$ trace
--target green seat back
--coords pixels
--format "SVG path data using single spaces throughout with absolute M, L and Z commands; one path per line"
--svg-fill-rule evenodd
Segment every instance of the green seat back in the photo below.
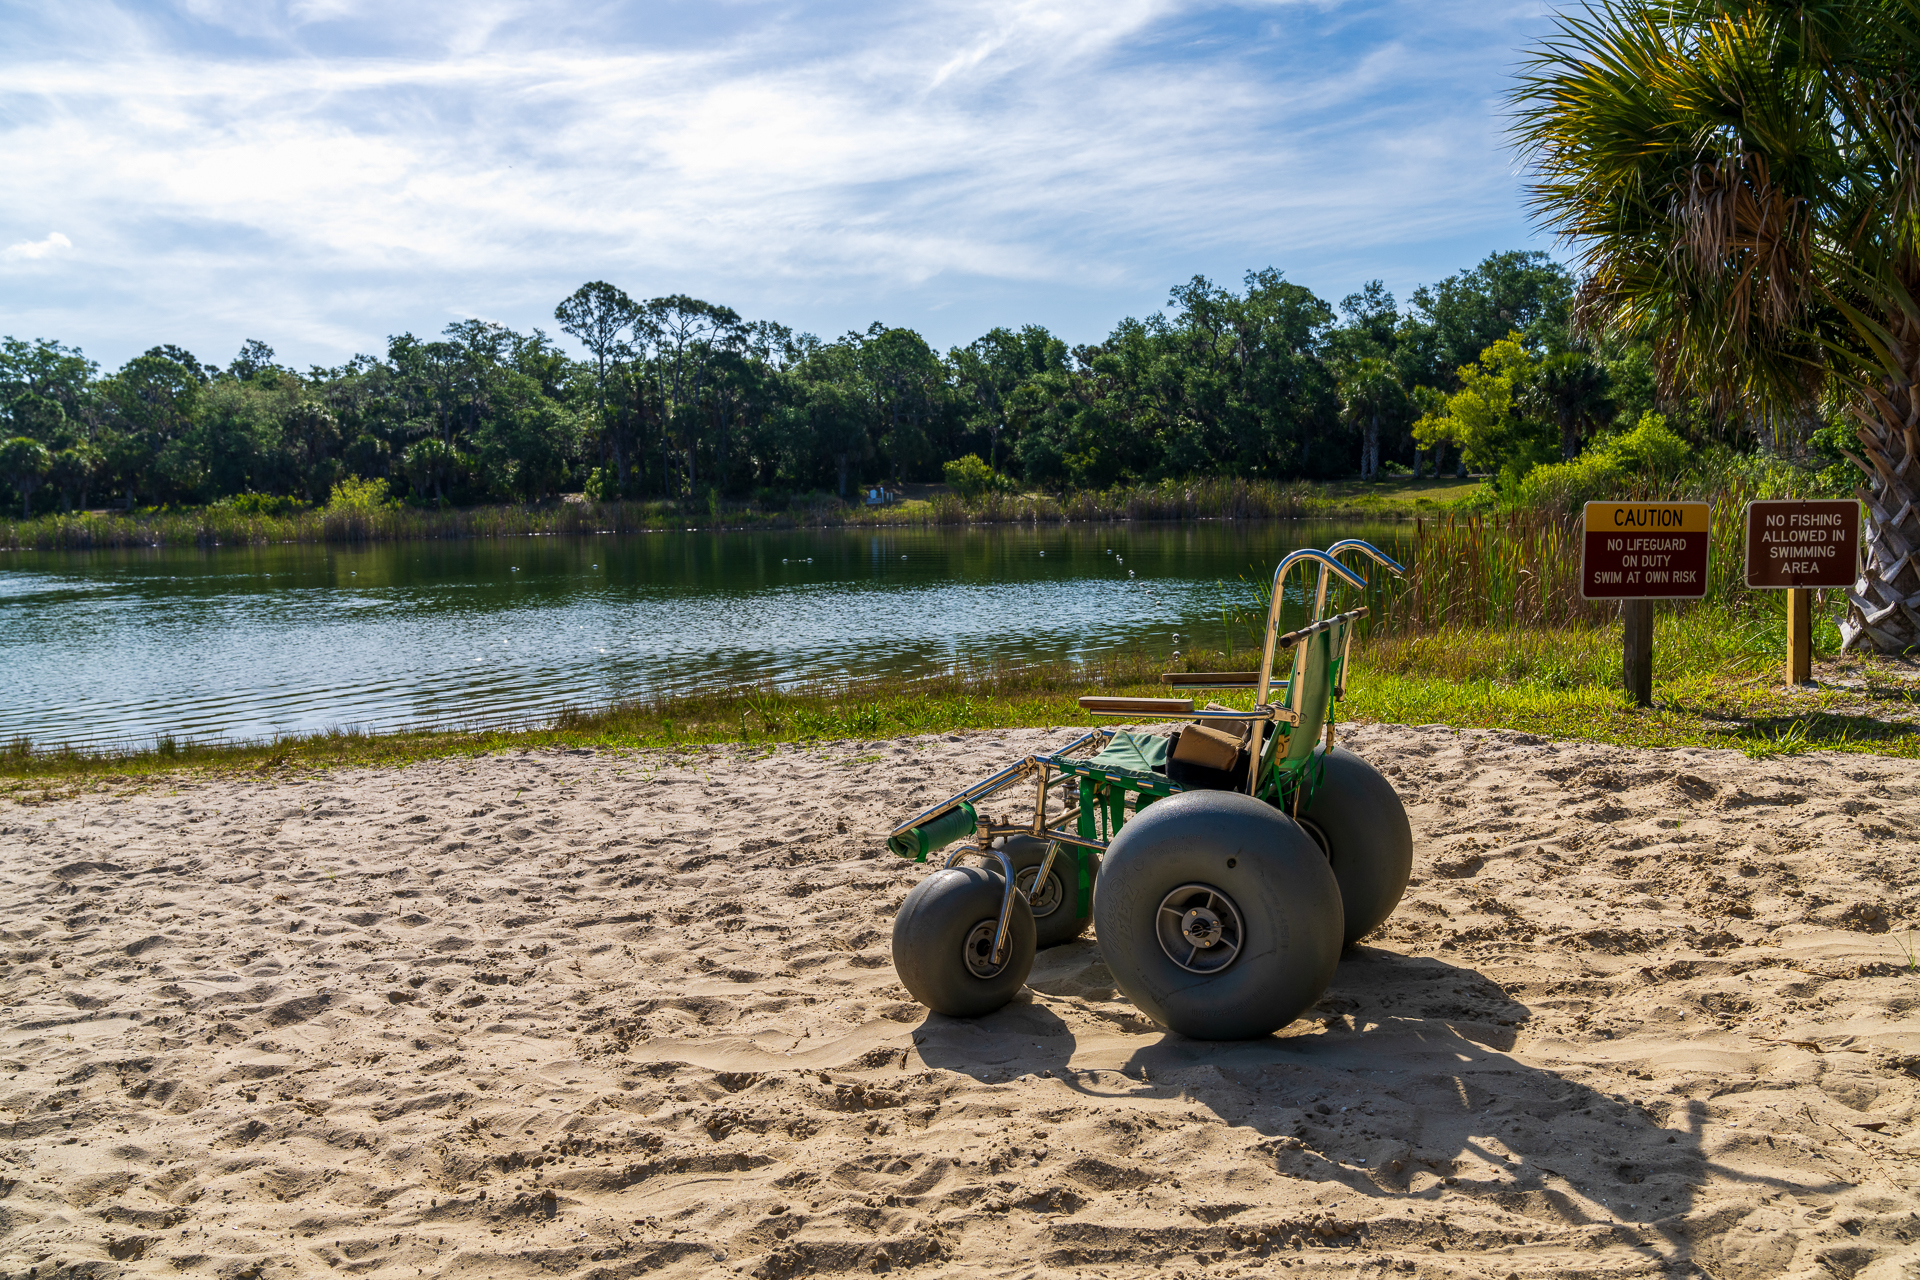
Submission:
M 1347 638 L 1352 623 L 1343 621 L 1315 634 L 1292 650 L 1293 666 L 1283 704 L 1298 714 L 1297 724 L 1276 726 L 1263 753 L 1263 770 L 1273 764 L 1297 762 L 1309 758 L 1319 738 L 1319 728 L 1326 720 L 1329 704 L 1343 680 Z

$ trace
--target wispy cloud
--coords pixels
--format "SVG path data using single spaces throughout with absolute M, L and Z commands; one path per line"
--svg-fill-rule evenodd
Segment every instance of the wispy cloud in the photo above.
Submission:
M 1516 44 L 1540 25 L 1540 6 L 1457 1 L 1217 5 L 1188 0 L 953 0 L 919 5 L 478 3 L 395 6 L 355 0 L 301 0 L 282 6 L 191 0 L 171 9 L 80 1 L 0 20 L 0 163 L 11 174 L 0 234 L 62 224 L 88 245 L 59 269 L 10 280 L 0 328 L 77 341 L 110 362 L 161 340 L 197 346 L 215 359 L 251 335 L 298 359 L 335 360 L 404 327 L 430 331 L 463 313 L 548 325 L 553 303 L 586 278 L 610 278 L 635 293 L 693 292 L 824 333 L 879 318 L 919 327 L 937 342 L 965 341 L 991 323 L 1045 322 L 1087 340 L 1190 274 L 1271 265 L 1334 295 L 1376 274 L 1403 288 L 1526 238 L 1496 105 Z
M 39 260 L 50 256 L 58 251 L 72 249 L 72 241 L 60 232 L 50 232 L 45 238 L 37 241 L 23 241 L 12 244 L 0 251 L 0 259 L 11 260 Z

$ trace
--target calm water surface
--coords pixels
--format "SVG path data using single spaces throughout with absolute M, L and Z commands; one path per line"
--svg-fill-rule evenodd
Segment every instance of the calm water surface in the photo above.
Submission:
M 161 735 L 243 738 L 344 726 L 493 723 L 549 715 L 566 704 L 588 705 L 699 686 L 937 670 L 963 661 L 1065 659 L 1138 646 L 1166 653 L 1177 632 L 1216 647 L 1222 640 L 1220 580 L 1270 568 L 1291 548 L 1360 535 L 1391 549 L 1398 529 L 1284 522 L 855 532 L 683 533 L 594 538 L 77 553 L 0 553 L 0 739 L 26 735 L 38 743 L 132 741 Z

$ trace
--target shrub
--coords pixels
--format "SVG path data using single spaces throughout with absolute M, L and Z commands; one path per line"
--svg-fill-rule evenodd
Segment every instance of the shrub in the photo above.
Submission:
M 290 514 L 306 506 L 301 500 L 290 496 L 264 494 L 248 492 L 234 495 L 215 504 L 226 508 L 238 514 L 253 516 L 282 516 Z
M 400 505 L 389 496 L 388 482 L 382 478 L 364 479 L 349 477 L 339 481 L 333 486 L 327 507 L 328 513 L 372 513 Z
M 943 470 L 945 482 L 964 499 L 973 500 L 998 487 L 998 477 L 991 467 L 974 453 L 945 463 Z
M 1586 502 L 1623 497 L 1630 488 L 1670 484 L 1685 471 L 1692 455 L 1687 442 L 1667 428 L 1664 416 L 1648 411 L 1632 430 L 1598 439 L 1587 452 L 1567 462 L 1536 466 L 1507 491 L 1516 508 L 1572 514 Z
M 1643 415 L 1631 431 L 1607 437 L 1597 442 L 1596 449 L 1626 473 L 1658 480 L 1675 480 L 1688 463 L 1690 450 L 1686 441 L 1668 429 L 1664 415 L 1649 411 Z
M 1576 511 L 1587 501 L 1601 500 L 1614 495 L 1624 485 L 1625 477 L 1610 458 L 1596 452 L 1587 452 L 1567 462 L 1540 466 L 1526 475 L 1510 493 L 1513 506 L 1525 510 L 1542 510 L 1565 514 Z

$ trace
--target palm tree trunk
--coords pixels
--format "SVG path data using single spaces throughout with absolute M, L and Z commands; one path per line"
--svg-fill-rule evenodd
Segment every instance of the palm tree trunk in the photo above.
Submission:
M 1900 652 L 1920 648 L 1920 324 L 1898 312 L 1889 326 L 1896 340 L 1892 352 L 1902 368 L 1901 376 L 1888 379 L 1879 390 L 1869 390 L 1851 407 L 1858 421 L 1858 439 L 1864 459 L 1852 459 L 1868 478 L 1868 485 L 1855 489 L 1867 512 L 1864 570 L 1849 597 L 1849 608 L 1840 625 L 1844 652 L 1867 646 L 1882 652 Z

